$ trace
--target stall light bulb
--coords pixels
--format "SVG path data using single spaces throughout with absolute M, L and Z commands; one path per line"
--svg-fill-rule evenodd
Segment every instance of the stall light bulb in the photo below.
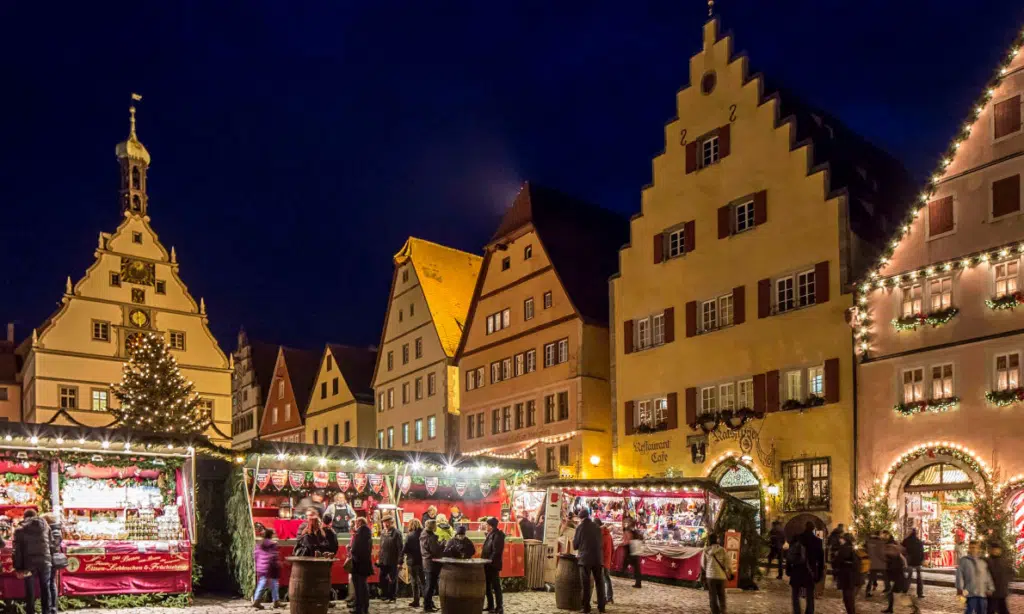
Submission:
M 321 457 L 318 462 L 320 466 L 325 466 L 327 463 L 327 459 L 322 457 Z
M 105 449 L 109 449 L 110 445 L 109 441 L 103 441 L 101 445 L 102 448 Z
M 39 440 L 37 436 L 32 436 L 30 440 L 30 442 L 34 445 L 38 444 Z
M 61 437 L 57 437 L 56 439 L 56 443 L 59 445 L 61 445 L 64 443 L 64 439 Z
M 278 454 L 277 455 L 277 460 L 281 461 L 285 460 L 285 455 L 284 453 L 280 453 Z

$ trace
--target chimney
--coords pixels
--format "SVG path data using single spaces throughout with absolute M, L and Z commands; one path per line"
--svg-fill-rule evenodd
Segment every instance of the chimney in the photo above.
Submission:
M 15 339 L 14 338 L 14 323 L 10 321 L 7 325 L 7 341 L 13 344 Z

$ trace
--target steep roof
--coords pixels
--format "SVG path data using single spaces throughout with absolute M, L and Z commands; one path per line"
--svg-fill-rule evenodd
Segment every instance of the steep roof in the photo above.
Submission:
M 15 347 L 14 342 L 0 341 L 0 382 L 7 383 L 14 383 L 20 368 L 19 356 L 15 352 Z
M 584 319 L 595 324 L 607 325 L 609 318 L 609 302 L 608 279 L 618 270 L 618 253 L 620 248 L 629 241 L 629 219 L 624 216 L 567 195 L 556 190 L 526 182 L 503 218 L 490 243 L 499 243 L 523 227 L 532 225 L 572 303 Z
M 318 370 L 320 359 L 319 353 L 291 348 L 281 346 L 281 350 L 286 368 L 289 376 L 296 404 L 300 413 L 304 418 L 308 403 Z M 264 395 L 270 394 L 265 391 Z
M 269 392 L 270 384 L 272 380 L 279 347 L 277 345 L 249 339 L 252 368 L 254 372 L 256 381 L 260 389 L 260 393 L 265 399 Z
M 373 404 L 373 398 L 372 379 L 377 358 L 377 350 L 364 347 L 356 347 L 338 344 L 328 344 L 327 348 L 330 352 L 349 389 L 358 401 Z
M 791 92 L 761 77 L 763 99 L 777 98 L 777 120 L 781 123 L 789 121 L 793 127 L 792 140 L 794 148 L 810 144 L 810 173 L 827 166 L 830 196 L 842 192 L 847 193 L 851 231 L 876 249 L 881 250 L 905 213 L 907 203 L 912 200 L 915 189 L 913 178 L 901 162 L 885 151 L 869 142 L 828 113 L 807 103 Z M 852 264 L 848 282 L 857 279 L 868 265 L 867 253 Z
M 396 266 L 411 260 L 443 349 L 448 357 L 454 356 L 459 344 L 482 261 L 482 257 L 411 236 L 394 258 Z

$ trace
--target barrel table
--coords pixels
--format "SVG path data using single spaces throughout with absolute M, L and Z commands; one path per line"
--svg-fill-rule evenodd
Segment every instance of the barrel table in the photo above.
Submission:
M 306 557 L 287 557 L 286 560 L 291 563 L 291 572 L 288 590 L 290 609 L 290 614 L 326 614 L 330 606 L 331 590 L 331 568 L 336 559 L 332 558 Z
M 541 540 L 528 539 L 524 539 L 525 569 L 525 575 L 527 588 L 533 590 L 545 588 L 544 575 L 544 567 L 545 559 L 544 544 Z
M 570 554 L 559 554 L 557 564 L 555 582 L 555 590 L 556 608 L 564 610 L 580 611 L 582 607 L 582 588 L 576 555 Z
M 434 561 L 443 564 L 440 576 L 438 595 L 440 599 L 441 614 L 482 614 L 485 596 L 485 576 L 484 567 L 489 561 L 478 559 L 441 558 Z

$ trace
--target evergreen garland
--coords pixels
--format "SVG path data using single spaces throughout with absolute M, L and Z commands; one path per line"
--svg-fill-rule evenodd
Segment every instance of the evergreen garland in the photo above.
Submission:
M 228 567 L 244 597 L 251 597 L 255 590 L 256 582 L 254 560 L 255 536 L 248 495 L 246 491 L 246 482 L 243 471 L 231 471 L 227 480 L 226 529 L 228 536 Z
M 863 491 L 853 502 L 853 513 L 854 519 L 853 526 L 854 532 L 860 542 L 864 542 L 871 535 L 886 530 L 892 532 L 897 528 L 898 518 L 896 509 L 889 505 L 888 496 L 884 484 L 876 481 L 867 491 Z
M 113 394 L 119 401 L 120 407 L 108 409 L 119 425 L 146 431 L 188 434 L 201 434 L 211 425 L 212 417 L 209 410 L 203 407 L 193 384 L 181 375 L 176 360 L 169 352 L 167 347 L 159 336 L 150 333 L 136 337 L 130 348 L 129 362 L 124 365 L 121 383 L 112 385 Z
M 897 331 L 906 331 L 915 330 L 920 326 L 929 325 L 933 328 L 947 323 L 955 317 L 959 313 L 959 309 L 955 307 L 948 307 L 948 308 L 927 314 L 916 314 L 893 319 L 892 324 Z

